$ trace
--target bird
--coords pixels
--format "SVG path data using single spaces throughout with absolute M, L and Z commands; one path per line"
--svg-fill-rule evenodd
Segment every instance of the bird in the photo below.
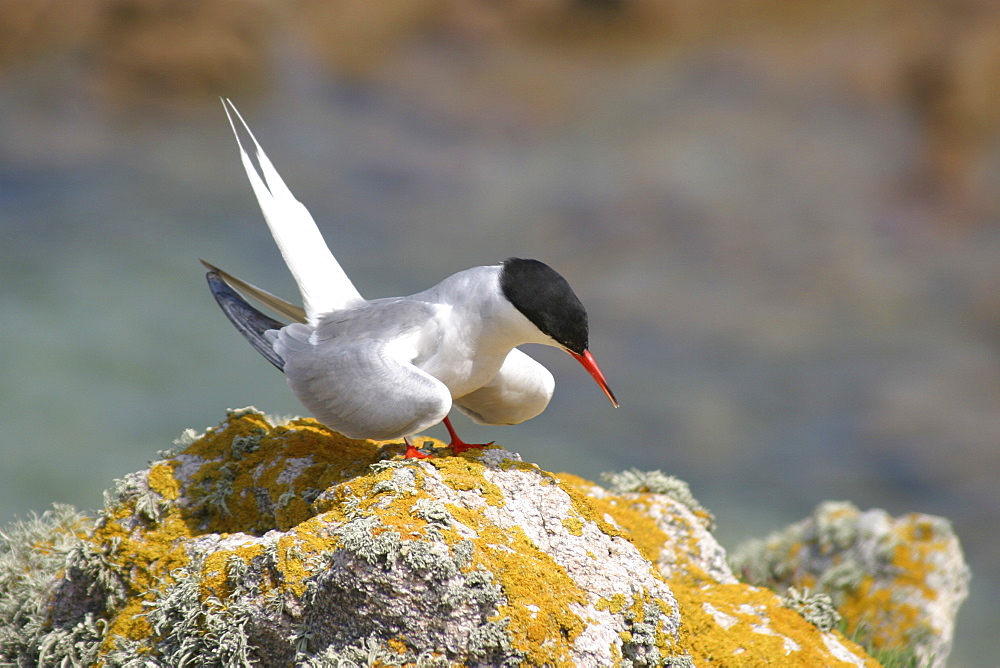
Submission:
M 450 446 L 455 454 L 493 444 L 468 443 L 459 438 L 448 416 L 453 407 L 480 424 L 514 425 L 535 417 L 545 410 L 553 394 L 555 382 L 550 371 L 517 347 L 530 342 L 564 349 L 586 369 L 615 408 L 620 405 L 589 349 L 588 313 L 566 280 L 547 264 L 535 259 L 511 257 L 495 265 L 473 267 L 453 274 L 427 290 L 403 297 L 364 299 L 328 247 L 308 209 L 292 195 L 232 101 L 221 100 L 238 146 L 240 159 L 270 231 L 300 291 L 303 305 L 299 307 L 202 260 L 211 293 L 231 323 L 262 356 L 283 372 L 293 394 L 320 423 L 350 438 L 385 441 L 404 439 L 407 459 L 431 456 L 414 446 L 414 435 L 442 422 L 451 436 Z M 258 311 L 243 295 L 291 321 L 287 324 Z M 244 129 L 258 166 L 254 165 L 238 131 L 234 116 Z

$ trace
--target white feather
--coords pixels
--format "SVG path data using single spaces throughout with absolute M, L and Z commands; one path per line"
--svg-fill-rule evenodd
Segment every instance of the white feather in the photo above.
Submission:
M 281 253 L 299 288 L 308 322 L 315 325 L 323 314 L 360 305 L 364 300 L 329 249 L 307 208 L 294 197 L 281 178 L 232 102 L 227 99 L 222 102 L 240 149 L 241 159 L 268 226 Z M 260 167 L 260 174 L 255 168 L 240 139 L 229 111 L 230 106 L 254 143 L 256 157 Z

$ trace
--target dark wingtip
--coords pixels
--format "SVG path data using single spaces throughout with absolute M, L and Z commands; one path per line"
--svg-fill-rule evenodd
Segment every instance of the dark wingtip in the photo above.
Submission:
M 271 344 L 264 335 L 265 331 L 281 329 L 284 324 L 265 315 L 253 307 L 228 285 L 211 265 L 202 260 L 202 263 L 211 269 L 205 276 L 214 297 L 228 319 L 255 349 L 278 369 L 283 371 L 284 361 L 273 349 Z

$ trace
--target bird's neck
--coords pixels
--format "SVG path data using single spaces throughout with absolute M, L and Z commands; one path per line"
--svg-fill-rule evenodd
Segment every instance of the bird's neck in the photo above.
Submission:
M 505 355 L 514 347 L 527 343 L 538 343 L 546 345 L 556 345 L 551 338 L 543 334 L 503 295 L 499 283 L 500 265 L 468 269 L 451 276 L 434 288 L 438 293 L 436 301 L 452 309 L 452 322 L 460 326 L 457 334 L 466 338 L 479 352 Z

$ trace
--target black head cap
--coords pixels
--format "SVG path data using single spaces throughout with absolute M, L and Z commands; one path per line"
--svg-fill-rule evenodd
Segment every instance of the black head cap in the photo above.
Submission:
M 588 322 L 586 310 L 565 279 L 548 265 L 533 259 L 510 258 L 503 262 L 500 277 L 501 290 L 510 303 L 541 331 L 572 352 L 582 354 L 588 347 Z

